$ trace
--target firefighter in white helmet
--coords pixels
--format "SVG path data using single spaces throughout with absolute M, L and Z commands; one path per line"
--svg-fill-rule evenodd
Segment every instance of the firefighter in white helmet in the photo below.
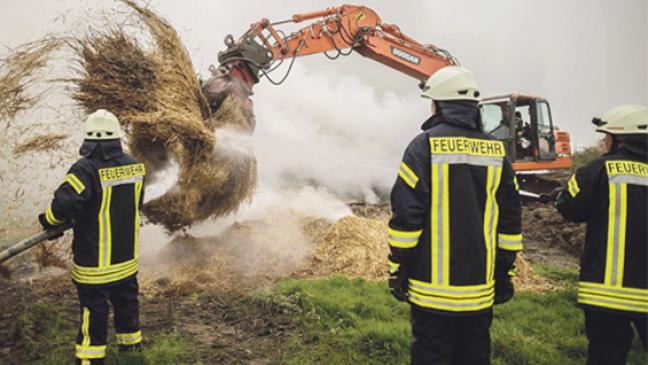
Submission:
M 423 131 L 407 147 L 391 194 L 392 216 L 389 222 L 390 270 L 389 285 L 394 296 L 411 304 L 413 339 L 411 350 L 412 364 L 465 364 L 478 365 L 490 363 L 490 330 L 493 304 L 505 302 L 513 296 L 510 272 L 517 252 L 522 249 L 520 202 L 511 165 L 506 157 L 504 143 L 493 139 L 483 132 L 479 106 L 479 88 L 471 72 L 461 67 L 448 66 L 434 73 L 424 85 L 422 96 L 432 100 L 432 115 L 422 126 Z
M 121 351 L 139 350 L 142 339 L 139 322 L 138 285 L 136 277 L 138 266 L 139 211 L 144 196 L 143 181 L 145 173 L 144 165 L 122 151 L 120 139 L 122 133 L 117 116 L 105 110 L 99 110 L 86 117 L 85 139 L 80 149 L 81 157 L 69 170 L 62 183 L 55 192 L 53 201 L 39 219 L 45 229 L 51 229 L 66 223 L 73 223 L 74 236 L 72 247 L 74 259 L 72 278 L 77 288 L 80 304 L 80 325 L 76 341 L 76 362 L 82 365 L 103 364 L 106 354 L 107 326 L 109 302 L 113 305 L 116 339 Z
M 646 350 L 648 306 L 648 231 L 645 226 L 648 221 L 648 107 L 628 104 L 613 108 L 601 118 L 593 118 L 597 131 L 605 134 L 604 140 L 606 152 L 603 156 L 577 171 L 570 179 L 558 197 L 557 208 L 564 217 L 572 222 L 587 223 L 587 232 L 579 280 L 578 302 L 584 310 L 586 333 L 589 340 L 587 365 L 608 365 L 625 364 L 633 336 L 632 323 L 635 327 Z

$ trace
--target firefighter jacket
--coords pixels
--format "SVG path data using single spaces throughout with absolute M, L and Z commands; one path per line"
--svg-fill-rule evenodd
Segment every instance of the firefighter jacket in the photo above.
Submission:
M 144 165 L 122 151 L 119 139 L 109 141 L 85 141 L 81 149 L 82 158 L 72 165 L 63 182 L 54 193 L 54 198 L 41 221 L 46 228 L 51 228 L 67 222 L 73 222 L 74 237 L 72 247 L 74 262 L 72 276 L 75 283 L 94 285 L 115 283 L 135 275 L 138 270 L 139 211 L 143 200 L 143 180 L 145 173 Z
M 560 213 L 567 219 L 574 222 L 587 223 L 586 240 L 581 263 L 578 302 L 582 305 L 593 308 L 626 313 L 648 313 L 648 227 L 648 163 L 647 142 L 645 137 L 625 137 L 623 144 L 586 166 L 578 170 L 568 181 L 567 188 L 558 196 L 557 207 Z
M 408 299 L 411 304 L 421 309 L 449 315 L 468 314 L 490 310 L 494 301 L 495 278 L 510 280 L 508 271 L 512 267 L 516 252 L 522 250 L 521 209 L 514 174 L 510 163 L 506 157 L 503 143 L 492 139 L 481 131 L 481 119 L 478 107 L 472 102 L 438 102 L 439 112 L 423 124 L 423 131 L 407 147 L 391 194 L 392 216 L 389 222 L 390 272 L 408 276 Z

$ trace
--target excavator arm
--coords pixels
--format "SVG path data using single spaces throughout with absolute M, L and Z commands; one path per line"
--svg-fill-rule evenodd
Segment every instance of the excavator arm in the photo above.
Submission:
M 288 20 L 272 23 L 267 18 L 255 23 L 237 41 L 230 35 L 225 38 L 227 50 L 219 54 L 220 67 L 216 70 L 212 70 L 215 76 L 228 76 L 240 83 L 250 92 L 263 75 L 276 84 L 283 82 L 273 80 L 269 75 L 281 62 L 290 59 L 290 64 L 286 77 L 296 57 L 322 53 L 332 60 L 342 55 L 347 55 L 352 50 L 423 82 L 440 68 L 458 63 L 450 53 L 433 45 L 420 43 L 402 33 L 396 25 L 383 23 L 375 11 L 363 6 L 344 5 L 314 12 L 294 15 Z M 312 23 L 287 36 L 276 26 L 288 23 L 301 23 L 313 19 Z

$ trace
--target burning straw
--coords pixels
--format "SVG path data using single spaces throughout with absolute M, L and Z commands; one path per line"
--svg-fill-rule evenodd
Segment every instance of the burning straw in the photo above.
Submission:
M 0 62 L 0 119 L 10 121 L 14 119 L 19 112 L 26 110 L 34 106 L 42 96 L 43 92 L 31 95 L 28 92 L 29 86 L 37 81 L 36 72 L 47 64 L 49 55 L 61 45 L 61 39 L 50 37 L 26 44 L 15 50 L 5 59 Z
M 214 130 L 219 127 L 227 126 L 248 134 L 253 132 L 254 122 L 250 104 L 243 92 L 232 92 L 223 100 L 223 93 L 206 93 L 197 78 L 187 51 L 170 24 L 153 12 L 128 0 L 122 1 L 137 14 L 136 23 L 150 34 L 152 41 L 145 47 L 119 27 L 78 38 L 73 44 L 82 70 L 80 78 L 73 80 L 79 88 L 73 96 L 88 113 L 102 107 L 116 114 L 127 131 L 129 148 L 136 158 L 145 163 L 149 174 L 162 170 L 172 158 L 181 166 L 178 185 L 160 197 L 145 204 L 143 209 L 149 221 L 163 225 L 172 232 L 207 218 L 221 216 L 236 210 L 240 204 L 250 198 L 256 185 L 256 160 L 250 155 L 220 148 Z M 208 92 L 216 84 L 235 90 L 241 88 L 233 82 L 221 82 L 211 79 L 205 86 Z

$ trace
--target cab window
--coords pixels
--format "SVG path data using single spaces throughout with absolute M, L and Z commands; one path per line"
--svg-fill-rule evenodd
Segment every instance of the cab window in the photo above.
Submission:
M 482 118 L 484 126 L 484 132 L 489 133 L 495 129 L 504 121 L 504 117 L 503 112 L 501 107 L 495 104 L 483 104 L 481 106 Z
M 542 134 L 552 133 L 552 125 L 551 118 L 548 105 L 546 102 L 538 102 L 538 133 Z

